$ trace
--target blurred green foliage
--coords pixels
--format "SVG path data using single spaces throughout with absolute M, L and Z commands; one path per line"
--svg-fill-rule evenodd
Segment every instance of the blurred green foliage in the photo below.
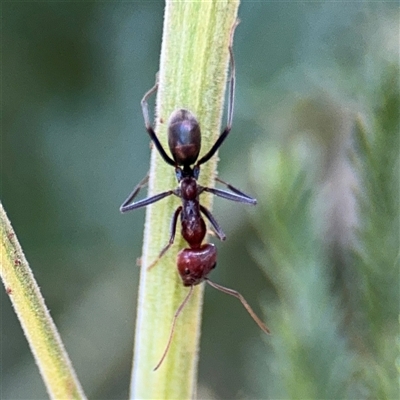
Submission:
M 212 280 L 240 291 L 253 306 L 259 302 L 273 336 L 264 337 L 241 307 L 227 296 L 206 289 L 199 375 L 199 398 L 350 398 L 398 399 L 398 350 L 399 278 L 399 12 L 397 3 L 267 2 L 243 1 L 239 13 L 242 22 L 234 38 L 237 67 L 237 91 L 233 131 L 220 153 L 220 177 L 258 198 L 258 206 L 250 210 L 237 204 L 216 200 L 214 213 L 229 238 L 219 249 L 219 263 Z M 161 37 L 163 4 L 157 2 L 107 3 L 31 3 L 9 2 L 2 4 L 2 62 L 1 199 L 30 262 L 88 398 L 127 398 L 129 381 L 138 272 L 134 260 L 140 256 L 144 214 L 139 212 L 121 216 L 117 207 L 148 170 L 149 150 L 139 105 L 143 93 L 152 85 L 157 69 Z M 1 294 L 1 389 L 4 399 L 43 399 L 47 394 L 4 290 Z
M 272 304 L 267 301 L 264 306 L 270 316 L 270 324 L 275 331 L 271 341 L 270 357 L 267 362 L 267 377 L 259 394 L 267 392 L 267 398 L 315 399 L 369 398 L 394 399 L 399 397 L 396 343 L 398 336 L 399 290 L 399 155 L 399 69 L 397 65 L 388 65 L 376 90 L 376 104 L 364 115 L 369 123 L 353 114 L 350 149 L 344 146 L 343 151 L 351 153 L 348 165 L 331 161 L 323 172 L 324 180 L 328 178 L 329 189 L 321 199 L 321 177 L 311 178 L 300 156 L 298 140 L 283 150 L 279 147 L 255 148 L 253 160 L 253 182 L 264 182 L 257 185 L 259 199 L 263 199 L 260 213 L 254 218 L 261 244 L 253 252 L 277 294 Z M 341 189 L 340 197 L 354 196 L 354 235 L 345 241 L 335 242 L 335 230 L 344 228 L 328 220 L 338 215 L 331 209 L 337 205 L 327 200 Z M 341 176 L 330 168 L 345 174 L 350 167 L 356 180 L 347 179 L 347 187 L 340 184 Z M 329 214 L 327 223 L 320 227 L 316 220 L 321 217 L 321 211 Z M 260 177 L 259 165 L 262 159 L 266 159 L 266 168 Z M 347 213 L 344 206 L 340 212 Z M 333 157 L 342 157 L 339 152 Z

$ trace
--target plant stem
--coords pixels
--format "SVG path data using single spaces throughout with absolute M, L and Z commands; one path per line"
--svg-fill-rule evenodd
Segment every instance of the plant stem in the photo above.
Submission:
M 180 202 L 173 196 L 147 208 L 139 295 L 131 394 L 131 398 L 174 399 L 187 399 L 195 396 L 203 291 L 203 285 L 195 286 L 193 295 L 177 321 L 172 343 L 166 358 L 158 371 L 153 371 L 163 352 L 168 339 L 174 314 L 189 290 L 183 287 L 176 269 L 176 255 L 178 250 L 188 246 L 178 234 L 172 247 L 150 271 L 146 269 L 156 258 L 169 239 L 170 218 Z M 239 4 L 239 0 L 213 1 L 167 1 L 165 13 L 164 28 L 159 75 L 159 87 L 157 96 L 156 131 L 163 146 L 167 148 L 167 124 L 169 116 L 176 108 L 187 108 L 196 115 L 202 130 L 202 155 L 208 150 L 219 135 L 224 99 L 228 61 L 228 47 L 231 28 L 235 21 Z M 153 147 L 151 162 L 149 188 L 149 196 L 176 187 L 174 170 L 164 162 Z M 216 170 L 217 157 L 213 157 L 201 170 L 200 185 L 213 187 Z M 211 208 L 211 198 L 205 195 L 201 203 Z
M 86 399 L 63 345 L 61 339 L 44 301 L 27 261 L 1 203 L 0 204 L 0 275 L 23 329 L 51 399 Z

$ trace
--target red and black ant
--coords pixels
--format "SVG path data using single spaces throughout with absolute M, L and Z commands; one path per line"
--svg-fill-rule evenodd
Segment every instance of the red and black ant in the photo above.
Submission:
M 155 370 L 161 365 L 168 351 L 177 318 L 191 296 L 194 286 L 205 281 L 213 287 L 223 292 L 238 298 L 254 320 L 266 334 L 270 331 L 257 316 L 240 293 L 234 290 L 219 285 L 209 280 L 208 275 L 216 266 L 217 252 L 215 245 L 210 243 L 202 243 L 206 235 L 207 229 L 202 214 L 207 218 L 219 239 L 223 241 L 227 238 L 209 210 L 199 203 L 199 197 L 204 191 L 229 200 L 247 204 L 255 205 L 257 201 L 229 184 L 217 178 L 218 182 L 226 186 L 230 191 L 200 186 L 197 181 L 200 173 L 200 166 L 211 159 L 227 137 L 231 130 L 232 124 L 235 84 L 235 66 L 232 45 L 233 35 L 237 22 L 232 29 L 229 47 L 230 63 L 229 98 L 227 116 L 227 125 L 209 151 L 198 160 L 201 144 L 201 133 L 199 124 L 196 118 L 189 110 L 179 109 L 173 112 L 168 123 L 168 143 L 173 159 L 167 154 L 156 135 L 149 118 L 148 98 L 157 91 L 159 80 L 143 97 L 141 104 L 146 129 L 151 139 L 164 161 L 175 168 L 175 173 L 179 186 L 175 189 L 166 191 L 150 197 L 134 202 L 133 201 L 143 186 L 148 183 L 148 174 L 135 188 L 119 209 L 122 213 L 150 205 L 170 195 L 174 195 L 180 198 L 183 203 L 175 211 L 171 220 L 170 237 L 168 244 L 163 248 L 158 257 L 148 268 L 152 267 L 166 252 L 174 242 L 178 217 L 181 216 L 181 234 L 189 246 L 178 253 L 177 260 L 177 267 L 184 286 L 190 287 L 190 291 L 176 312 L 174 316 L 170 337 L 164 353 Z

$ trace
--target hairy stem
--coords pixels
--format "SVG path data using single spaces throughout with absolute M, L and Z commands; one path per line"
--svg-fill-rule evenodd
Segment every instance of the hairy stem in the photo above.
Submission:
M 0 275 L 22 327 L 36 361 L 50 397 L 54 399 L 84 399 L 85 397 L 60 338 L 34 277 L 6 214 L 0 202 Z
M 189 289 L 183 287 L 176 269 L 176 255 L 178 250 L 187 246 L 178 233 L 173 246 L 152 269 L 147 270 L 169 239 L 170 218 L 179 204 L 179 199 L 172 196 L 147 208 L 139 294 L 131 393 L 131 398 L 191 398 L 195 396 L 203 291 L 203 285 L 195 287 L 193 295 L 177 320 L 174 334 L 169 351 L 163 363 L 157 371 L 153 371 L 163 353 L 167 343 L 174 315 Z M 202 150 L 200 157 L 211 147 L 220 133 L 229 54 L 228 47 L 231 28 L 235 22 L 239 4 L 239 0 L 213 1 L 167 1 L 165 13 L 163 39 L 159 72 L 159 87 L 157 95 L 156 132 L 163 146 L 167 148 L 167 125 L 169 116 L 176 108 L 187 108 L 196 115 L 202 130 Z M 154 148 L 151 159 L 149 187 L 149 196 L 176 187 L 176 181 L 173 168 L 165 163 Z M 201 169 L 200 184 L 213 187 L 215 178 L 217 157 L 213 157 Z M 206 207 L 211 208 L 211 196 L 203 195 L 202 202 Z

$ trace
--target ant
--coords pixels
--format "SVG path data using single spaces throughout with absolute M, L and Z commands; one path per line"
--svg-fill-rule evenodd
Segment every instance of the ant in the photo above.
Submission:
M 148 183 L 149 174 L 140 182 L 120 207 L 122 213 L 150 205 L 170 195 L 174 195 L 180 198 L 183 203 L 175 211 L 172 217 L 170 228 L 170 238 L 168 243 L 161 251 L 158 257 L 148 268 L 152 268 L 173 244 L 179 215 L 181 219 L 181 234 L 189 246 L 178 253 L 177 260 L 178 271 L 185 287 L 191 287 L 188 294 L 175 313 L 168 342 L 162 357 L 154 370 L 159 368 L 167 354 L 172 338 L 177 318 L 190 298 L 194 286 L 204 281 L 216 289 L 239 299 L 252 318 L 265 333 L 270 333 L 269 329 L 262 322 L 239 292 L 219 285 L 209 280 L 208 275 L 216 266 L 217 252 L 215 245 L 210 243 L 202 244 L 207 232 L 206 225 L 202 215 L 209 221 L 219 239 L 224 242 L 226 236 L 209 210 L 199 203 L 199 195 L 205 192 L 236 202 L 255 205 L 258 201 L 218 178 L 216 180 L 227 187 L 230 191 L 200 186 L 197 181 L 200 173 L 200 166 L 210 160 L 216 153 L 232 129 L 232 123 L 235 87 L 235 66 L 232 45 L 234 32 L 238 22 L 232 26 L 229 46 L 230 64 L 229 97 L 226 126 L 212 147 L 205 155 L 198 159 L 201 146 L 201 133 L 199 124 L 193 113 L 186 109 L 178 109 L 171 114 L 168 124 L 168 145 L 173 158 L 166 153 L 157 136 L 150 121 L 148 102 L 149 97 L 158 90 L 158 76 L 154 86 L 146 93 L 141 101 L 141 105 L 146 129 L 151 139 L 164 161 L 175 168 L 175 173 L 179 186 L 175 189 L 166 191 L 138 201 L 132 202 L 141 189 Z

